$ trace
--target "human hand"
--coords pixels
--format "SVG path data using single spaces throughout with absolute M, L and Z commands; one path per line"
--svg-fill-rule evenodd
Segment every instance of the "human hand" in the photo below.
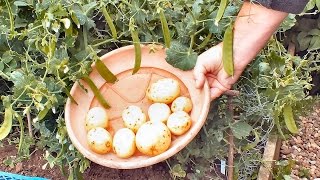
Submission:
M 217 98 L 232 87 L 232 86 L 239 78 L 244 68 L 247 64 L 241 63 L 235 64 L 234 71 L 234 76 L 230 76 L 224 71 L 222 59 L 222 48 L 223 44 L 221 43 L 213 47 L 203 53 L 198 57 L 196 65 L 194 69 L 194 77 L 196 81 L 196 88 L 202 88 L 206 79 L 208 82 L 210 89 L 211 96 L 211 100 Z

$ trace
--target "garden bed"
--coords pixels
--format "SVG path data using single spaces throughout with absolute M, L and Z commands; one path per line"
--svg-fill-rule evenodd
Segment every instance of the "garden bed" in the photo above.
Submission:
M 136 57 L 139 57 L 139 44 L 159 44 L 168 46 L 167 62 L 183 70 L 192 69 L 195 64 L 198 55 L 222 41 L 227 27 L 231 27 L 242 2 L 233 1 L 227 5 L 222 17 L 217 16 L 221 10 L 220 5 L 222 1 L 157 1 L 107 1 L 77 1 L 32 1 L 28 0 L 12 1 L 6 0 L 0 3 L 0 61 L 0 124 L 5 124 L 1 138 L 10 137 L 0 142 L 0 170 L 28 175 L 47 177 L 53 179 L 80 179 L 79 174 L 84 173 L 84 179 L 168 179 L 172 176 L 191 179 L 216 178 L 215 172 L 220 166 L 219 162 L 227 162 L 228 155 L 235 178 L 248 179 L 258 177 L 258 170 L 262 162 L 267 161 L 272 162 L 276 158 L 275 153 L 267 159 L 262 154 L 271 134 L 288 135 L 297 131 L 294 116 L 309 109 L 303 109 L 303 105 L 310 104 L 306 89 L 310 90 L 317 81 L 311 82 L 311 74 L 320 69 L 317 65 L 319 61 L 319 36 L 318 11 L 309 13 L 309 20 L 290 14 L 278 31 L 278 39 L 274 36 L 253 62 L 243 73 L 242 77 L 233 88 L 240 91 L 241 95 L 231 100 L 224 96 L 214 101 L 205 125 L 194 140 L 185 148 L 166 162 L 149 167 L 136 170 L 117 170 L 106 168 L 90 162 L 74 148 L 68 137 L 64 117 L 64 109 L 67 97 L 72 98 L 69 93 L 70 87 L 91 72 L 90 64 L 99 60 L 99 56 L 114 49 L 128 45 L 136 45 Z M 303 151 L 307 140 L 298 134 L 299 138 L 294 138 L 293 142 L 284 143 L 283 153 L 292 147 L 297 147 L 286 153 L 304 160 L 303 155 L 296 155 Z M 288 43 L 294 43 L 299 56 L 295 57 L 289 54 L 286 49 Z M 316 10 L 319 0 L 311 0 L 307 10 Z M 315 127 L 308 119 L 301 118 L 307 128 Z M 278 166 L 286 168 L 290 164 L 280 161 Z M 66 178 L 62 174 L 59 167 L 66 168 Z M 312 94 L 319 92 L 319 88 L 313 88 Z M 279 173 L 279 180 L 288 173 Z M 221 19 L 216 26 L 214 22 L 215 19 Z M 20 157 L 30 157 L 22 162 Z M 2 147 L 8 140 L 11 144 Z M 139 64 L 139 58 L 134 60 Z M 301 167 L 303 162 L 296 167 Z M 297 27 L 292 28 L 296 23 Z
M 42 169 L 43 165 L 47 162 L 43 157 L 43 152 L 39 150 L 35 151 L 30 157 L 29 159 L 12 165 L 11 167 L 4 164 L 3 161 L 8 157 L 16 156 L 17 151 L 16 147 L 11 145 L 7 145 L 7 146 L 0 148 L 0 171 L 2 171 L 20 174 L 28 176 L 34 176 L 43 177 L 54 180 L 60 180 L 67 179 L 67 177 L 63 176 L 59 168 L 55 167 L 51 169 L 48 165 L 46 169 Z M 127 178 L 131 180 L 139 180 L 143 179 L 154 180 L 159 180 L 161 179 L 166 180 L 170 178 L 168 167 L 164 162 L 149 167 L 133 170 L 120 170 L 107 168 L 91 162 L 91 166 L 85 172 L 83 176 L 84 180 L 103 180 L 107 179 L 118 180 L 122 179 Z

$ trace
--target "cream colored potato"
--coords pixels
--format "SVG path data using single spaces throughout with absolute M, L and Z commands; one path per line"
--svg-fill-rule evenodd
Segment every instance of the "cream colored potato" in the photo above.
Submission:
M 95 107 L 91 109 L 87 113 L 85 122 L 86 130 L 88 131 L 93 128 L 98 127 L 107 128 L 108 126 L 108 117 L 107 113 L 104 108 L 100 107 Z
M 170 109 L 168 105 L 164 103 L 155 103 L 151 105 L 148 110 L 148 114 L 150 121 L 159 121 L 165 123 L 166 123 L 167 120 L 171 113 Z
M 191 126 L 192 120 L 191 122 L 191 117 L 186 112 L 182 111 L 179 111 L 172 113 L 169 117 L 167 121 L 167 126 L 171 132 L 172 134 L 177 135 L 181 135 L 188 131 Z
M 172 112 L 183 111 L 187 112 L 188 114 L 192 109 L 192 100 L 191 102 L 190 98 L 181 96 L 181 97 L 176 98 L 173 102 L 172 101 L 171 108 Z
M 179 82 L 173 79 L 169 78 L 163 78 L 165 79 L 161 79 L 151 84 L 148 88 L 146 93 L 148 98 L 149 99 L 154 102 L 170 104 L 176 97 L 178 97 L 180 93 L 180 87 Z
M 95 152 L 101 154 L 105 154 L 109 152 L 112 148 L 112 137 L 110 133 L 105 129 L 101 127 L 95 127 L 88 131 L 87 136 L 87 141 L 90 149 Z
M 123 158 L 128 158 L 132 156 L 135 152 L 136 148 L 135 139 L 135 135 L 134 133 L 131 129 L 127 128 L 121 128 L 123 129 L 119 129 L 115 134 L 113 138 L 113 150 L 118 157 Z
M 124 122 L 125 127 L 126 127 L 130 129 L 134 132 L 136 133 L 140 126 L 146 122 L 146 116 L 140 107 L 132 105 L 130 106 L 129 106 L 124 110 L 122 114 L 122 118 Z
M 166 125 L 161 122 L 157 122 L 149 121 L 147 122 L 141 126 L 136 135 L 136 145 L 137 147 L 140 152 L 146 155 L 153 156 L 160 154 L 164 152 L 170 147 L 171 141 L 171 135 L 170 131 L 167 127 Z

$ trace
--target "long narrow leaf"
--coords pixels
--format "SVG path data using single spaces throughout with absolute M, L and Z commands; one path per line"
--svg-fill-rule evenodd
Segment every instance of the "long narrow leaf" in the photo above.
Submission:
M 1 140 L 8 136 L 9 132 L 11 131 L 12 125 L 13 111 L 11 107 L 7 108 L 5 108 L 4 119 L 3 123 L 0 128 L 0 140 Z
M 96 62 L 96 66 L 97 70 L 102 77 L 109 83 L 113 83 L 117 81 L 117 77 L 110 71 L 100 59 L 97 59 Z
M 234 72 L 233 52 L 233 24 L 231 24 L 226 30 L 224 35 L 223 44 L 223 61 L 224 69 L 228 75 L 233 76 Z
M 102 7 L 102 12 L 109 27 L 110 28 L 113 39 L 117 39 L 117 31 L 111 17 L 110 16 L 106 8 L 104 7 Z
M 217 14 L 216 18 L 215 19 L 215 25 L 218 26 L 218 22 L 220 21 L 223 16 L 224 13 L 227 6 L 228 0 L 221 0 Z
M 289 131 L 294 134 L 298 133 L 298 129 L 296 125 L 295 121 L 293 117 L 293 113 L 291 105 L 285 105 L 283 109 L 283 114 L 286 126 Z
M 84 76 L 83 78 L 85 82 L 89 85 L 90 88 L 93 92 L 95 96 L 98 100 L 99 102 L 104 108 L 109 109 L 110 107 L 109 103 L 108 103 L 100 92 L 96 85 L 94 83 L 88 76 Z
M 135 62 L 133 72 L 134 75 L 140 68 L 141 64 L 141 52 L 140 39 L 139 39 L 137 31 L 133 30 L 131 30 L 131 34 L 134 45 L 135 53 Z
M 78 104 L 71 94 L 70 93 L 68 89 L 66 87 L 64 90 L 67 96 L 70 98 L 71 102 L 76 104 L 77 106 Z

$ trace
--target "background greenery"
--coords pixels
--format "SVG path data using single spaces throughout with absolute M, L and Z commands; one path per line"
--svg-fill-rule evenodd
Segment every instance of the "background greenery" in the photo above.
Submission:
M 233 1 L 228 3 L 222 18 L 217 26 L 214 23 L 220 4 L 220 0 L 152 0 L 25 0 L 13 1 L 5 0 L 0 2 L 0 86 L 1 92 L 0 123 L 3 119 L 5 109 L 13 115 L 13 127 L 7 140 L 17 144 L 19 158 L 14 160 L 8 158 L 4 163 L 10 165 L 29 157 L 31 148 L 43 149 L 48 162 L 46 166 L 60 166 L 63 171 L 66 169 L 70 172 L 64 172 L 71 179 L 79 179 L 84 171 L 91 164 L 72 145 L 67 134 L 64 119 L 64 106 L 71 85 L 90 72 L 90 65 L 101 55 L 116 48 L 133 43 L 132 32 L 137 32 L 141 43 L 164 44 L 164 36 L 159 12 L 163 11 L 167 21 L 172 42 L 167 54 L 167 61 L 174 66 L 185 70 L 193 67 L 199 54 L 223 40 L 224 31 L 234 19 L 241 5 L 242 1 Z M 319 34 L 320 28 L 318 12 L 320 0 L 311 0 L 305 11 L 310 16 L 290 15 L 279 29 L 278 36 L 273 37 L 256 59 L 246 70 L 234 89 L 239 90 L 242 94 L 232 100 L 236 119 L 232 119 L 232 113 L 228 108 L 227 97 L 222 97 L 212 103 L 207 122 L 195 140 L 182 151 L 168 161 L 173 177 L 187 177 L 194 179 L 209 175 L 222 160 L 226 160 L 228 149 L 228 132 L 232 132 L 235 137 L 236 156 L 235 161 L 235 175 L 240 179 L 254 178 L 261 163 L 262 152 L 266 141 L 271 133 L 280 133 L 283 137 L 289 134 L 288 128 L 295 128 L 294 120 L 283 112 L 283 108 L 291 106 L 295 115 L 308 110 L 304 102 L 313 100 L 307 95 L 312 86 L 311 72 L 318 70 L 320 42 Z M 289 55 L 286 49 L 290 42 L 294 43 L 297 50 L 302 52 L 301 57 Z M 108 11 L 117 32 L 112 32 L 105 20 L 104 10 Z

